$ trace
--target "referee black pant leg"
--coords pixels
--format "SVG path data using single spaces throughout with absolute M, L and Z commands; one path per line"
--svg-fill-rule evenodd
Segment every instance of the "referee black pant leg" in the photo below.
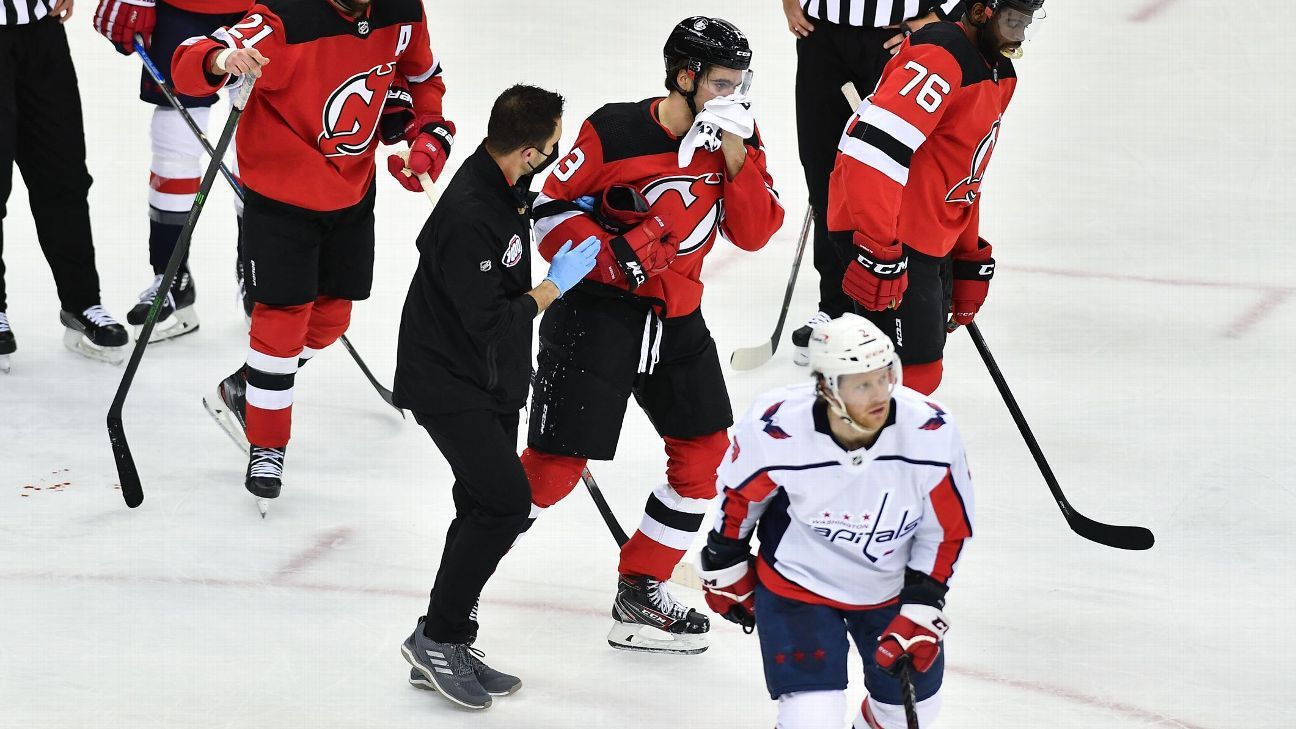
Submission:
M 7 203 L 11 192 L 17 139 L 17 113 L 16 84 L 18 72 L 19 44 L 22 34 L 31 32 L 26 26 L 0 26 L 0 311 L 7 311 L 7 304 L 4 280 L 5 268 L 3 259 L 4 249 L 3 222 L 7 214 Z
M 101 301 L 89 217 L 88 194 L 92 179 L 87 169 L 84 125 L 77 80 L 64 26 L 51 16 L 31 24 L 31 32 L 19 62 L 15 82 L 17 109 L 16 148 L 15 159 L 26 185 L 39 243 L 49 264 L 63 309 L 77 313 Z
M 482 410 L 443 414 L 416 413 L 416 419 L 427 431 L 451 467 L 455 480 L 452 492 L 457 513 L 447 532 L 446 542 L 426 613 L 425 634 L 434 640 L 449 643 L 467 643 L 476 637 L 477 624 L 472 618 L 473 608 L 486 582 L 527 523 L 531 502 L 530 487 L 516 450 L 519 413 L 503 414 Z

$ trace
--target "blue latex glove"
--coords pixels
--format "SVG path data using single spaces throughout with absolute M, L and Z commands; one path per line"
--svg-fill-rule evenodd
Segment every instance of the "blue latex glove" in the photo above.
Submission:
M 593 214 L 597 198 L 591 195 L 580 197 L 572 201 L 574 205 L 587 214 Z
M 589 273 L 596 266 L 597 255 L 601 247 L 601 242 L 596 236 L 590 236 L 573 249 L 573 241 L 566 241 L 555 254 L 545 279 L 551 281 L 559 290 L 560 297 Z

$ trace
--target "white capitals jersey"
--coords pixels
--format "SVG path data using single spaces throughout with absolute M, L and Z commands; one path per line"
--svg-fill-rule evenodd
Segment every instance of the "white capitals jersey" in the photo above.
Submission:
M 760 396 L 735 429 L 732 445 L 718 471 L 718 488 L 725 499 L 714 530 L 729 538 L 747 539 L 756 525 L 760 545 L 757 573 L 763 585 L 783 597 L 847 609 L 864 609 L 893 603 L 904 584 L 906 566 L 947 585 L 966 542 L 972 535 L 973 505 L 972 485 L 961 438 L 947 411 L 937 402 L 903 386 L 894 391 L 890 418 L 872 447 L 847 451 L 830 435 L 828 406 L 817 398 L 811 385 L 777 389 Z

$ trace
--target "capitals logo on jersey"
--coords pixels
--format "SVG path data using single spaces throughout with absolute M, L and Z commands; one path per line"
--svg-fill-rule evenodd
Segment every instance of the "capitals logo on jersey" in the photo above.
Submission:
M 936 430 L 947 423 L 943 417 L 947 412 L 930 401 L 925 401 L 928 406 L 934 411 L 934 415 L 918 428 L 924 430 Z
M 784 429 L 774 423 L 774 417 L 780 407 L 783 405 L 784 401 L 780 401 L 769 407 L 760 418 L 765 424 L 763 429 L 766 434 L 775 439 L 786 439 L 792 437 Z
M 697 206 L 701 215 L 692 230 L 680 239 L 677 255 L 684 256 L 697 250 L 710 239 L 723 218 L 723 204 L 716 191 L 706 191 L 707 187 L 719 188 L 722 184 L 721 174 L 712 172 L 695 176 L 687 175 L 668 176 L 657 179 L 645 186 L 642 193 L 650 206 L 654 206 L 669 193 L 675 193 L 685 210 L 690 211 L 682 218 L 689 221 L 698 215 L 692 209 Z M 700 210 L 702 205 L 707 205 L 707 199 L 712 201 L 704 212 Z
M 972 205 L 979 195 L 982 182 L 997 140 L 1001 121 L 997 119 L 992 125 L 990 130 L 977 146 L 972 160 L 970 174 L 958 183 L 947 193 L 946 202 L 950 203 Z
M 364 154 L 368 149 L 376 131 L 395 68 L 395 63 L 384 63 L 349 78 L 343 82 L 328 96 L 322 111 L 322 129 L 317 142 L 325 156 L 331 157 Z

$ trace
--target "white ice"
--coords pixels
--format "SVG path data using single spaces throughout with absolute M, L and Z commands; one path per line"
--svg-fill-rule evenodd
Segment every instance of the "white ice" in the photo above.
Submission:
M 941 727 L 1274 729 L 1296 726 L 1290 710 L 1293 487 L 1292 293 L 1293 64 L 1286 24 L 1220 0 L 1142 0 L 1128 3 L 1049 3 L 1049 17 L 1019 66 L 1021 79 L 986 186 L 983 228 L 1002 264 L 979 322 L 1075 508 L 1099 521 L 1150 526 L 1159 541 L 1149 553 L 1117 552 L 1070 533 L 966 335 L 951 339 L 941 396 L 962 423 L 977 485 L 978 524 L 950 594 L 946 701 Z M 219 179 L 192 246 L 202 330 L 181 340 L 150 346 L 124 414 L 147 497 L 137 511 L 123 506 L 103 418 L 122 371 L 64 351 L 53 288 L 19 183 L 5 219 L 9 316 L 20 343 L 10 375 L 0 375 L 0 727 L 772 727 L 776 709 L 764 691 L 756 639 L 717 619 L 710 652 L 683 658 L 618 653 L 605 644 L 617 562 L 612 541 L 584 493 L 573 493 L 506 558 L 483 596 L 481 645 L 494 665 L 523 676 L 524 690 L 474 717 L 407 685 L 398 647 L 425 606 L 451 513 L 448 470 L 424 431 L 385 408 L 340 347 L 325 352 L 300 376 L 284 494 L 263 521 L 240 484 L 244 463 L 200 406 L 200 396 L 240 363 L 247 343 L 233 292 L 234 227 L 230 193 Z M 794 48 L 776 1 L 428 3 L 434 44 L 446 68 L 448 114 L 460 125 L 454 167 L 482 137 L 491 100 L 519 80 L 560 89 L 569 99 L 564 145 L 598 104 L 660 93 L 661 43 L 673 22 L 696 12 L 729 17 L 752 36 L 757 110 L 788 221 L 766 250 L 749 256 L 723 244 L 707 263 L 706 315 L 723 354 L 770 336 L 805 200 L 793 112 Z M 118 55 L 89 28 L 94 2 L 82 0 L 69 27 L 86 109 L 95 239 L 105 305 L 121 319 L 148 281 L 146 197 L 148 109 L 136 99 L 140 63 Z M 379 173 L 377 290 L 356 308 L 351 338 L 385 382 L 392 376 L 398 319 L 428 203 Z M 623 525 L 634 526 L 648 491 L 663 478 L 664 457 L 646 419 L 632 407 L 616 462 L 592 465 Z M 739 413 L 757 392 L 805 378 L 784 341 L 772 363 L 728 380 Z M 806 260 L 789 324 L 813 313 L 816 279 Z M 864 690 L 853 661 L 851 703 Z

